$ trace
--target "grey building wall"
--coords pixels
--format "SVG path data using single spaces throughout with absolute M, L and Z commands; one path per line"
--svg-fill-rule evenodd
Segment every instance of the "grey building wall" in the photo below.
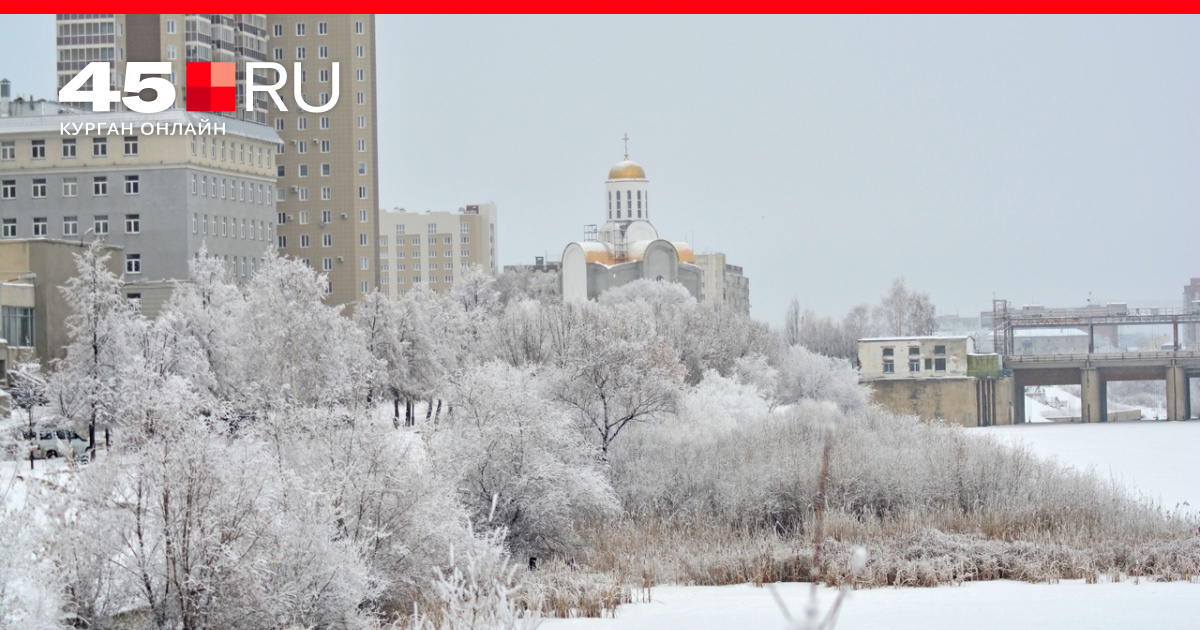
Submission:
M 211 255 L 239 263 L 235 272 L 242 277 L 241 260 L 246 258 L 248 275 L 253 258 L 255 269 L 273 239 L 273 227 L 276 217 L 272 196 L 266 193 L 275 186 L 272 180 L 231 176 L 215 171 L 186 167 L 94 169 L 57 172 L 4 172 L 0 178 L 16 181 L 18 197 L 0 201 L 0 219 L 16 219 L 16 238 L 34 238 L 34 218 L 46 218 L 46 237 L 87 242 L 99 237 L 107 244 L 123 247 L 121 269 L 126 269 L 124 256 L 140 254 L 141 272 L 125 274 L 126 281 L 147 281 L 189 278 L 188 265 L 205 242 Z M 231 181 L 239 191 L 242 184 L 254 185 L 254 202 L 238 200 L 238 193 L 229 191 Z M 46 179 L 47 197 L 33 199 L 30 193 L 33 179 Z M 92 192 L 96 177 L 107 177 L 108 193 L 99 197 Z M 125 194 L 125 176 L 138 176 L 138 194 Z M 76 178 L 77 196 L 63 196 L 64 178 Z M 65 217 L 77 217 L 77 234 L 65 234 Z M 108 234 L 98 236 L 95 229 L 99 217 L 107 217 Z M 192 192 L 192 176 L 199 182 L 208 177 L 208 190 Z M 136 214 L 139 232 L 127 233 L 125 220 Z M 220 179 L 226 179 L 225 199 L 220 198 Z M 260 202 L 259 185 L 263 191 Z

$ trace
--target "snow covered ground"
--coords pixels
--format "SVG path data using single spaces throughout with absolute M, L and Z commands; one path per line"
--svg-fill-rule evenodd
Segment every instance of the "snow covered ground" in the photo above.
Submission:
M 1086 584 L 1081 581 L 1064 581 L 1057 584 L 1031 584 L 1007 581 L 968 583 L 958 587 L 870 589 L 852 592 L 842 607 L 837 626 L 840 630 L 875 628 L 899 629 L 956 628 L 1195 628 L 1200 607 L 1200 583 L 1136 583 L 1128 580 L 1117 583 Z M 1032 424 L 967 430 L 993 434 L 1010 443 L 1023 442 L 1035 452 L 1066 464 L 1114 478 L 1152 498 L 1160 499 L 1165 507 L 1200 511 L 1200 486 L 1192 474 L 1200 447 L 1200 422 L 1140 422 L 1087 424 Z M 742 585 L 720 587 L 656 587 L 651 591 L 652 602 L 621 606 L 616 619 L 547 620 L 542 626 L 550 630 L 637 630 L 660 629 L 712 630 L 731 628 L 787 628 L 785 618 L 767 590 Z M 782 584 L 777 586 L 794 618 L 801 618 L 810 593 L 808 584 Z M 818 590 L 821 610 L 829 607 L 837 593 L 832 588 Z
M 1200 421 L 1135 421 L 1088 424 L 1031 424 L 967 430 L 991 433 L 1010 443 L 1022 442 L 1042 456 L 1056 458 L 1059 462 L 1115 479 L 1151 498 L 1160 500 L 1163 507 L 1171 509 L 1181 506 L 1200 513 L 1200 486 L 1195 477 L 1196 458 L 1200 451 Z
M 841 608 L 836 628 L 843 630 L 877 628 L 893 630 L 940 628 L 1194 628 L 1200 604 L 1200 584 L 1131 582 L 1088 584 L 1076 580 L 1047 585 L 1007 581 L 966 583 L 959 587 L 870 589 L 851 592 Z M 621 606 L 616 619 L 582 619 L 548 620 L 541 626 L 549 630 L 638 630 L 664 629 L 709 630 L 737 628 L 783 629 L 788 627 L 783 614 L 767 589 L 742 585 L 719 587 L 661 587 L 651 590 L 652 602 Z M 795 620 L 802 617 L 810 592 L 808 584 L 781 584 L 776 586 Z M 822 611 L 837 597 L 835 589 L 821 588 L 818 597 Z

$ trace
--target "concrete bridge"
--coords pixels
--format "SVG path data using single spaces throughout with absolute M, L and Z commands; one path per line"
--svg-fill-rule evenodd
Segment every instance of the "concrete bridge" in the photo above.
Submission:
M 1190 379 L 1200 376 L 1200 351 L 1182 348 L 1179 339 L 1179 326 L 1200 323 L 1200 308 L 1162 309 L 1128 309 L 1122 303 L 1079 309 L 1046 309 L 1039 307 L 1009 309 L 1006 300 L 995 300 L 993 309 L 995 350 L 1003 355 L 1003 366 L 1012 373 L 1013 394 L 1012 398 L 1014 423 L 1025 420 L 1025 386 L 1076 384 L 1081 386 L 1082 422 L 1101 422 L 1107 419 L 1107 381 L 1166 380 L 1167 417 L 1171 420 L 1185 420 L 1191 418 Z M 1095 328 L 1130 325 L 1171 325 L 1173 342 L 1170 350 L 1139 352 L 1095 352 Z M 1088 332 L 1088 353 L 1066 354 L 1018 354 L 1014 346 L 1015 330 L 1032 328 L 1073 328 Z
M 1107 400 L 1107 381 L 1166 380 L 1167 416 L 1169 420 L 1184 420 L 1191 417 L 1191 408 L 1189 379 L 1200 377 L 1200 351 L 1160 351 L 1156 352 L 1142 352 L 1006 356 L 1003 365 L 1012 372 L 1014 419 L 1020 423 L 1025 417 L 1024 387 L 1071 384 L 1081 386 L 1082 422 L 1100 422 L 1108 419 Z

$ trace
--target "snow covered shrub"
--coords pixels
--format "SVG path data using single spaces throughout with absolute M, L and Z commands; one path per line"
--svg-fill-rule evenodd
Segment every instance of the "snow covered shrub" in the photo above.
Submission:
M 518 549 L 540 551 L 569 549 L 574 543 L 573 529 L 578 521 L 604 517 L 615 512 L 618 504 L 598 463 L 596 449 L 586 444 L 567 414 L 544 397 L 532 373 L 496 361 L 468 370 L 456 378 L 449 394 L 454 412 L 434 428 L 429 446 L 439 471 L 457 480 L 458 492 L 478 528 L 489 522 L 507 529 L 510 543 Z
M 819 401 L 832 401 L 845 410 L 859 409 L 867 404 L 869 397 L 867 389 L 859 384 L 857 372 L 845 361 L 816 354 L 801 346 L 793 346 L 785 351 L 778 367 L 777 397 L 782 404 L 794 403 L 804 399 Z
M 15 506 L 6 510 L 15 481 L 15 469 L 12 478 L 0 472 L 0 630 L 57 630 L 69 627 L 70 618 L 65 609 L 64 585 L 56 579 L 52 557 L 48 550 L 51 544 L 43 531 L 47 524 L 38 522 L 32 509 L 21 509 Z
M 415 612 L 407 625 L 414 630 L 533 630 L 541 625 L 538 606 L 526 607 L 518 601 L 517 564 L 511 563 L 503 547 L 505 532 L 501 528 L 484 534 L 460 550 L 457 561 L 452 555 L 450 561 L 451 568 L 446 571 L 439 569 L 432 585 L 439 606 L 425 615 Z
M 119 614 L 138 614 L 157 626 L 245 628 L 308 626 L 365 627 L 369 620 L 360 606 L 374 595 L 373 579 L 354 542 L 337 536 L 331 504 L 320 494 L 306 489 L 290 471 L 267 464 L 271 458 L 258 442 L 229 440 L 194 428 L 195 441 L 159 440 L 81 470 L 81 488 L 62 510 L 61 531 L 54 536 L 72 545 L 55 549 L 62 576 L 70 588 L 73 612 L 89 628 Z
M 724 377 L 714 370 L 709 370 L 697 385 L 687 388 L 680 398 L 677 411 L 679 417 L 715 427 L 723 425 L 734 426 L 744 423 L 757 420 L 769 412 L 769 406 L 762 393 L 756 386 L 744 384 L 733 378 Z
M 456 499 L 453 484 L 434 470 L 420 436 L 407 431 L 396 431 L 388 422 L 350 421 L 346 415 L 319 410 L 297 410 L 290 413 L 272 414 L 260 424 L 256 433 L 264 435 L 270 446 L 272 464 L 294 470 L 309 494 L 329 504 L 328 517 L 334 539 L 350 541 L 372 571 L 379 588 L 371 603 L 381 614 L 409 610 L 412 602 L 423 597 L 434 568 L 444 561 L 451 548 L 470 539 L 465 512 Z

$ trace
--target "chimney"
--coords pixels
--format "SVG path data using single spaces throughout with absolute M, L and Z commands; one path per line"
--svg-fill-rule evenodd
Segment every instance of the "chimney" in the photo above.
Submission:
M 8 79 L 0 79 L 0 117 L 6 117 L 10 115 L 11 83 Z

